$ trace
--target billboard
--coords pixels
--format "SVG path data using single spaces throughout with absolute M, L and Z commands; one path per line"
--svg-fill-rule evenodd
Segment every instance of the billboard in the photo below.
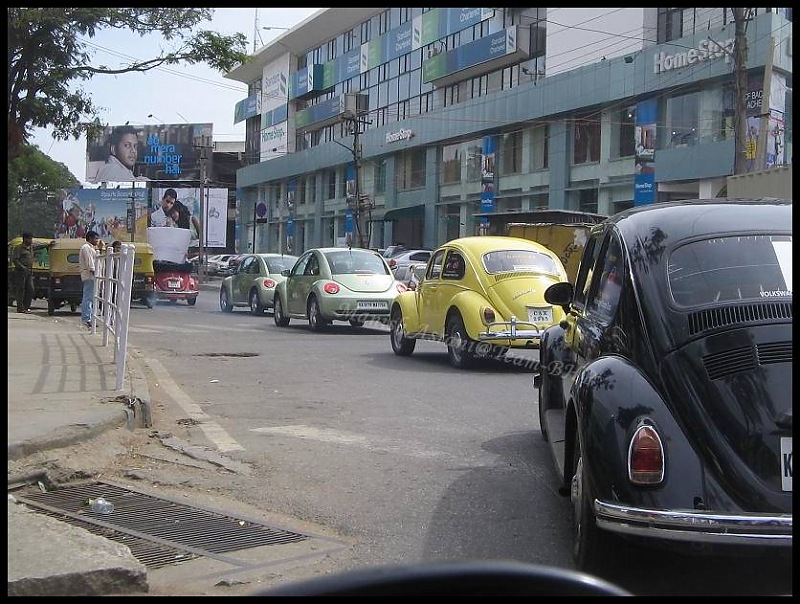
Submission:
M 227 222 L 228 188 L 177 187 L 155 187 L 150 189 L 150 206 L 148 212 L 147 227 L 172 227 L 189 229 L 191 234 L 189 247 L 199 246 L 199 232 L 204 230 L 204 247 L 226 247 L 227 238 Z M 201 197 L 205 193 L 204 203 L 201 205 Z
M 635 159 L 634 192 L 633 200 L 635 206 L 655 203 L 656 197 L 655 168 L 655 158 L 658 108 L 657 99 L 650 99 L 637 103 L 635 130 Z
M 106 126 L 98 137 L 87 142 L 86 181 L 92 183 L 129 183 L 135 181 L 201 181 L 201 170 L 199 140 L 200 136 L 207 136 L 210 145 L 212 140 L 213 124 L 184 124 L 132 125 L 126 124 L 119 126 Z M 212 173 L 212 153 L 208 152 L 207 175 Z
M 61 190 L 61 205 L 53 238 L 84 238 L 89 229 L 96 231 L 104 242 L 110 243 L 117 239 L 123 242 L 138 241 L 146 242 L 147 214 L 147 199 L 148 191 L 145 187 L 135 188 L 95 189 L 73 188 Z M 135 216 L 135 222 L 130 221 Z

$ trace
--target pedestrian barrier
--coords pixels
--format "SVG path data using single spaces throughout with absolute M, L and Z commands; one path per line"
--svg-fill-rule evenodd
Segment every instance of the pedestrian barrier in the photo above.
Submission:
M 108 346 L 111 335 L 114 341 L 114 359 L 116 367 L 116 390 L 120 392 L 123 388 L 126 365 L 127 341 L 134 265 L 135 247 L 129 244 L 122 244 L 120 251 L 116 253 L 110 245 L 102 252 L 98 254 L 95 275 L 95 292 L 91 322 L 91 332 L 96 333 L 98 321 L 102 326 L 103 346 Z

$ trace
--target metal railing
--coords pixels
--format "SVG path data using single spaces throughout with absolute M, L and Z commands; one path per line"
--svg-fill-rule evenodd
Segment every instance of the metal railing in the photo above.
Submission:
M 114 360 L 116 367 L 116 381 L 115 390 L 123 391 L 127 352 L 127 340 L 132 289 L 135 246 L 128 244 L 122 244 L 120 252 L 116 252 L 109 246 L 97 256 L 95 276 L 95 291 L 91 321 L 91 332 L 96 334 L 98 322 L 102 325 L 103 346 L 107 346 L 112 335 L 114 343 Z

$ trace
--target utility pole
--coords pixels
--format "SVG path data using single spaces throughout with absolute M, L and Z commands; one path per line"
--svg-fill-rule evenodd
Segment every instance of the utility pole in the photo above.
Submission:
M 733 15 L 735 27 L 734 63 L 735 105 L 735 151 L 734 174 L 744 174 L 747 170 L 747 134 L 746 97 L 748 88 L 746 68 L 747 50 L 746 24 L 747 18 L 745 8 L 736 7 L 731 9 Z
M 346 115 L 344 118 L 353 137 L 353 143 L 352 152 L 355 171 L 355 176 L 354 199 L 351 204 L 354 214 L 354 221 L 358 239 L 358 246 L 365 249 L 369 244 L 369 237 L 367 233 L 367 239 L 365 242 L 365 235 L 367 231 L 367 227 L 364 223 L 364 215 L 367 214 L 367 221 L 371 223 L 371 211 L 373 204 L 372 200 L 366 196 L 362 197 L 360 191 L 360 169 L 362 149 L 359 137 L 362 132 L 361 127 L 369 123 L 358 119 L 356 115 Z
M 208 158 L 211 142 L 209 135 L 204 134 L 195 138 L 195 145 L 199 150 L 199 159 L 201 171 L 200 204 L 200 213 L 202 219 L 198 235 L 199 241 L 199 256 L 201 260 L 199 264 L 198 279 L 200 283 L 204 283 L 205 263 L 205 247 L 204 236 L 206 228 L 207 216 L 206 217 L 207 207 L 206 193 L 208 183 L 207 170 Z

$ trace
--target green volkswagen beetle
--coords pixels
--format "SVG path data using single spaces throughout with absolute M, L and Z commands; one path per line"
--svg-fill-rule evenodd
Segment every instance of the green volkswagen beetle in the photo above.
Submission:
M 345 321 L 356 327 L 361 327 L 368 319 L 388 323 L 390 308 L 396 296 L 406 290 L 406 286 L 396 280 L 385 259 L 375 251 L 359 248 L 328 247 L 311 249 L 304 253 L 290 270 L 283 271 L 284 280 L 277 285 L 274 300 L 274 322 L 281 327 L 287 326 L 292 318 L 307 320 L 312 331 L 322 331 L 334 321 Z
M 297 256 L 273 253 L 245 255 L 234 273 L 224 278 L 220 287 L 219 298 L 220 309 L 224 312 L 232 312 L 235 307 L 249 307 L 251 314 L 262 315 L 273 306 L 274 293 L 279 282 L 283 281 L 282 271 L 293 266 L 297 260 Z

